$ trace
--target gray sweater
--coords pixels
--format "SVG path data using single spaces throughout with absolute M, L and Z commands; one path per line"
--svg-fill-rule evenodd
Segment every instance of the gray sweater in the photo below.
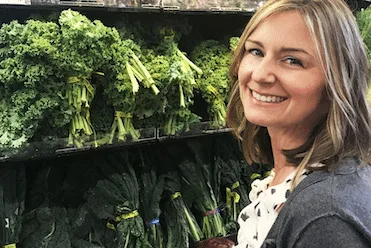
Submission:
M 285 204 L 281 210 L 265 241 L 261 248 L 326 248 L 330 247 L 337 248 L 371 248 L 371 165 L 360 167 L 360 162 L 354 158 L 347 158 L 341 163 L 339 168 L 330 173 L 322 171 L 316 171 L 307 176 L 295 189 L 289 196 Z

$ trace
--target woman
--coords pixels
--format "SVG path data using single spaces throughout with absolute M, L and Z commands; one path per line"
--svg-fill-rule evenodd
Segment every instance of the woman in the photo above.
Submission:
M 249 194 L 253 202 L 240 212 L 238 221 L 240 226 L 236 248 L 247 247 L 317 247 L 371 247 L 371 131 L 370 110 L 366 98 L 368 75 L 368 65 L 365 49 L 353 15 L 343 0 L 270 0 L 254 14 L 242 35 L 231 65 L 231 77 L 234 83 L 228 107 L 227 120 L 242 143 L 245 156 L 249 162 L 272 163 L 274 167 L 271 176 L 264 180 L 253 183 L 253 191 Z

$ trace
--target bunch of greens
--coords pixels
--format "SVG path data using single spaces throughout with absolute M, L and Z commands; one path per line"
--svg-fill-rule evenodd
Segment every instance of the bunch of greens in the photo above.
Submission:
M 215 166 L 218 171 L 220 175 L 221 181 L 221 189 L 225 192 L 226 214 L 226 224 L 229 233 L 234 233 L 237 231 L 237 227 L 236 223 L 239 212 L 246 206 L 250 203 L 246 189 L 243 184 L 241 180 L 241 172 L 242 168 L 240 163 L 234 159 L 224 160 L 221 157 L 217 156 L 215 160 Z
M 142 49 L 143 55 L 143 62 L 145 66 L 148 70 L 160 91 L 158 95 L 152 94 L 143 88 L 140 88 L 136 96 L 134 113 L 135 121 L 141 128 L 157 127 L 163 118 L 162 118 L 165 113 L 167 101 L 166 97 L 167 91 L 167 86 L 169 81 L 168 77 L 168 73 L 170 66 L 170 61 L 163 55 L 157 54 L 155 50 L 147 48 L 148 49 Z
M 57 198 L 51 193 L 48 181 L 50 178 L 52 167 L 48 166 L 40 169 L 31 183 L 29 194 L 29 202 L 28 207 L 23 216 L 22 230 L 20 240 L 22 247 L 29 248 L 53 248 L 57 247 L 70 248 L 71 246 L 69 232 L 70 227 L 69 226 L 66 209 Z
M 2 235 L 0 237 L 0 245 L 6 247 L 7 245 L 16 244 L 19 242 L 19 237 L 22 227 L 22 216 L 25 209 L 26 180 L 25 170 L 25 166 L 12 165 L 15 167 L 9 168 L 2 168 L 0 172 L 0 219 L 2 224 L 0 227 L 0 231 Z
M 31 139 L 44 120 L 50 123 L 60 122 L 62 125 L 66 123 L 56 112 L 67 116 L 71 113 L 58 111 L 59 107 L 63 106 L 61 96 L 63 76 L 59 72 L 56 65 L 59 55 L 59 50 L 60 34 L 58 25 L 54 23 L 29 20 L 24 24 L 20 24 L 16 21 L 13 21 L 9 24 L 3 24 L 0 30 L 0 144 L 0 148 L 11 147 L 19 147 Z
M 69 229 L 67 216 L 67 212 L 65 208 L 61 206 L 51 206 L 47 198 L 44 203 L 31 211 L 24 215 L 23 226 L 21 240 L 22 247 L 29 248 L 71 248 L 71 244 L 70 239 L 68 232 Z
M 165 221 L 167 229 L 167 248 L 180 247 L 189 247 L 190 241 L 189 236 L 193 242 L 197 242 L 203 239 L 203 234 L 193 214 L 184 202 L 181 193 L 181 184 L 179 174 L 175 171 L 171 171 L 166 174 L 165 194 L 169 200 L 165 203 L 164 210 Z
M 141 177 L 141 207 L 143 214 L 148 233 L 148 242 L 153 246 L 151 247 L 162 248 L 163 246 L 163 236 L 162 229 L 160 223 L 160 216 L 161 212 L 160 207 L 160 202 L 165 183 L 164 176 L 157 177 L 155 168 L 147 163 L 150 161 L 149 157 L 144 155 L 144 153 L 140 152 L 142 161 L 140 179 Z
M 173 135 L 181 131 L 188 131 L 190 128 L 190 124 L 199 122 L 199 117 L 193 113 L 189 108 L 193 103 L 194 91 L 197 87 L 196 77 L 202 74 L 202 70 L 186 57 L 184 53 L 179 50 L 176 38 L 180 36 L 170 27 L 164 27 L 157 29 L 161 37 L 161 41 L 155 49 L 157 53 L 164 56 L 160 58 L 168 60 L 162 64 L 169 67 L 165 74 L 167 82 L 164 88 L 166 100 L 164 120 L 161 124 L 164 128 L 166 134 Z
M 209 176 L 204 167 L 199 164 L 186 160 L 178 164 L 182 174 L 182 178 L 189 188 L 193 192 L 195 197 L 194 202 L 196 208 L 202 215 L 202 231 L 205 238 L 208 238 L 220 236 L 225 236 L 226 232 L 222 217 L 221 217 L 216 198 L 210 183 L 208 179 Z
M 151 247 L 145 239 L 145 232 L 143 220 L 139 213 L 139 187 L 135 172 L 127 157 L 113 157 L 112 155 L 101 161 L 103 173 L 107 178 L 98 181 L 95 187 L 90 189 L 85 195 L 87 201 L 87 205 L 90 211 L 98 218 L 107 222 L 107 227 L 112 229 L 116 232 L 116 236 L 115 240 L 117 247 L 131 248 L 138 247 Z
M 110 141 L 111 144 L 115 136 L 116 130 L 118 130 L 118 140 L 125 141 L 128 135 L 134 140 L 138 139 L 140 135 L 133 125 L 133 114 L 138 97 L 136 96 L 140 88 L 139 82 L 141 83 L 147 94 L 157 95 L 159 92 L 155 82 L 150 74 L 139 58 L 141 55 L 141 49 L 132 39 L 126 39 L 121 41 L 113 46 L 113 59 L 107 63 L 107 81 L 104 87 L 104 92 L 107 97 L 109 102 L 115 109 L 115 115 L 111 130 Z M 152 89 L 152 93 L 148 93 L 148 89 Z
M 71 229 L 70 233 L 71 245 L 74 248 L 104 248 L 103 242 L 101 236 L 106 234 L 107 229 L 104 225 L 100 225 L 100 223 L 95 223 L 95 221 L 88 210 L 85 203 L 75 208 L 69 208 L 68 213 L 69 221 Z
M 66 74 L 65 99 L 68 103 L 72 116 L 70 120 L 69 137 L 69 144 L 75 144 L 80 147 L 86 138 L 94 134 L 94 129 L 90 120 L 90 107 L 95 95 L 95 88 L 92 83 L 93 75 L 105 76 L 102 70 L 104 65 L 113 58 L 112 46 L 120 42 L 120 37 L 115 29 L 104 26 L 99 20 L 91 21 L 85 16 L 75 11 L 69 10 L 65 10 L 60 13 L 59 21 L 61 32 L 61 48 L 60 69 Z
M 195 63 L 200 65 L 200 68 L 203 72 L 202 76 L 196 80 L 198 89 L 207 103 L 208 112 L 213 125 L 216 127 L 225 127 L 226 104 L 228 100 L 229 90 L 229 77 L 228 77 L 230 57 L 231 52 L 226 44 L 220 41 L 212 40 L 205 40 L 195 46 L 191 54 L 191 58 Z

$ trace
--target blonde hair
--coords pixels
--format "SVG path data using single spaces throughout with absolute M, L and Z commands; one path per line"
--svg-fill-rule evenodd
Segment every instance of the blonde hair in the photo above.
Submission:
M 238 81 L 238 69 L 245 51 L 244 44 L 246 40 L 263 20 L 274 13 L 294 10 L 301 14 L 312 35 L 321 64 L 326 74 L 326 89 L 330 104 L 328 115 L 313 128 L 312 133 L 306 142 L 301 146 L 295 149 L 282 151 L 289 162 L 298 166 L 298 174 L 304 169 L 316 170 L 321 169 L 329 170 L 335 167 L 338 162 L 345 157 L 352 156 L 358 157 L 365 163 L 371 163 L 371 134 L 370 111 L 366 96 L 369 76 L 366 49 L 359 32 L 355 18 L 346 3 L 342 0 L 269 0 L 252 17 L 246 27 L 235 50 L 230 69 L 230 75 L 233 82 L 227 112 L 227 123 L 234 130 L 234 134 L 241 140 L 245 157 L 249 163 L 273 163 L 273 158 L 269 136 L 266 128 L 252 124 L 245 119 L 242 104 L 240 100 Z M 311 168 L 309 164 L 320 163 L 326 166 L 319 168 Z

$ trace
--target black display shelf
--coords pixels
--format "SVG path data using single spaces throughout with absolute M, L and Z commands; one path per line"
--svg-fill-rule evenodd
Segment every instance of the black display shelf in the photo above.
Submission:
M 0 3 L 0 9 L 4 10 L 8 9 L 12 10 L 16 9 L 21 10 L 61 10 L 71 8 L 86 11 L 98 11 L 105 12 L 103 11 L 113 12 L 156 13 L 162 13 L 190 15 L 237 15 L 250 16 L 255 12 L 251 9 L 246 10 L 242 8 L 232 7 L 215 7 L 207 9 L 187 9 L 177 8 L 177 6 L 161 6 L 151 5 L 135 6 L 113 5 L 108 4 L 100 0 L 69 1 L 59 0 L 32 0 L 31 4 L 6 4 Z
M 219 128 L 213 127 L 212 123 L 210 122 L 200 122 L 202 123 L 198 123 L 192 124 L 190 125 L 189 130 L 183 131 L 174 135 L 167 135 L 164 130 L 163 128 L 157 128 L 157 134 L 156 136 L 157 140 L 161 141 L 172 140 L 188 138 L 210 135 L 222 133 L 230 132 L 230 128 Z
M 163 128 L 151 128 L 138 130 L 140 133 L 140 138 L 137 140 L 132 140 L 129 138 L 124 141 L 113 140 L 112 144 L 108 143 L 107 136 L 101 136 L 93 140 L 86 142 L 80 147 L 68 145 L 68 138 L 62 138 L 55 140 L 36 142 L 31 142 L 19 148 L 0 149 L 0 163 L 26 161 L 40 159 L 73 155 L 79 154 L 85 152 L 89 152 L 107 149 L 124 149 L 130 147 L 141 145 L 151 145 L 162 142 L 178 140 L 188 138 L 226 133 L 231 132 L 229 128 L 214 128 L 210 122 L 203 122 L 191 125 L 189 130 L 178 133 L 174 135 L 165 135 Z

